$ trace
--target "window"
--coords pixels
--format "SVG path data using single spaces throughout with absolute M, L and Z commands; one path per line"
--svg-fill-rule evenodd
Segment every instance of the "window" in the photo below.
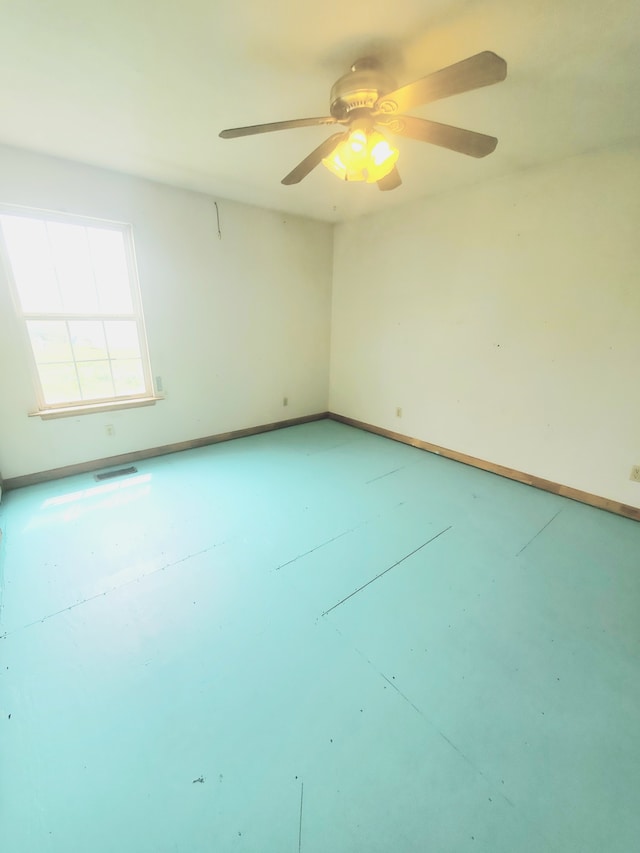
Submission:
M 0 211 L 0 243 L 4 246 L 19 312 L 24 321 L 35 365 L 39 394 L 40 412 L 92 410 L 106 405 L 151 402 L 153 395 L 130 226 L 47 213 Z

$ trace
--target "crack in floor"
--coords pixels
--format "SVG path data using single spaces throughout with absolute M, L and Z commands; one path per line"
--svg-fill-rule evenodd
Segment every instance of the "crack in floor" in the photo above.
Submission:
M 539 536 L 555 519 L 563 510 L 558 510 L 553 516 L 520 550 L 515 556 L 518 556 Z
M 4 632 L 0 636 L 2 640 L 14 634 L 77 608 L 94 600 L 104 597 L 133 584 L 181 564 L 195 557 L 200 556 L 226 544 L 230 540 L 226 540 L 190 554 L 126 581 L 101 592 L 97 593 L 30 622 Z
M 439 532 L 424 543 L 409 553 L 380 573 L 371 579 L 337 603 L 322 613 L 322 616 L 325 616 L 344 603 L 394 568 L 421 550 L 429 544 L 452 528 L 452 524 Z

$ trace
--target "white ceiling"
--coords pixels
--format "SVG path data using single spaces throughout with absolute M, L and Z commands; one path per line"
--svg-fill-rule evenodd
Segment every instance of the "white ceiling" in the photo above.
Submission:
M 0 0 L 0 142 L 103 166 L 232 199 L 333 222 L 551 161 L 640 138 L 640 4 L 635 0 L 326 0 L 316 3 L 281 0 Z M 488 48 L 508 60 L 508 78 L 503 83 L 434 103 L 415 114 L 497 136 L 500 144 L 491 156 L 478 160 L 409 139 L 399 140 L 402 187 L 384 194 L 373 185 L 343 184 L 320 166 L 298 185 L 284 188 L 279 180 L 333 131 L 327 127 L 307 128 L 231 140 L 218 139 L 218 131 L 227 127 L 328 114 L 330 85 L 360 56 L 375 54 L 389 60 L 400 85 Z

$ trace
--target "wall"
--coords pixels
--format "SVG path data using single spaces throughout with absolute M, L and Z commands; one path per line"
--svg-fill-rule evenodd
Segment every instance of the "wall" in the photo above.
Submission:
M 640 202 L 633 190 L 640 177 L 638 150 L 620 148 L 559 163 L 336 226 L 334 241 L 330 410 L 633 506 L 640 506 L 640 486 L 628 480 L 631 464 L 640 464 L 640 398 L 636 392 L 640 349 L 640 289 L 637 284 L 637 230 Z M 218 199 L 222 237 L 219 241 L 213 198 L 10 148 L 0 148 L 0 201 L 133 222 L 153 374 L 162 376 L 168 397 L 154 407 L 47 421 L 26 417 L 36 404 L 20 331 L 0 269 L 0 470 L 5 478 L 326 410 L 333 229 L 327 225 Z M 115 436 L 106 436 L 107 423 L 115 425 Z
M 0 146 L 0 202 L 55 210 L 132 223 L 153 375 L 161 375 L 168 398 L 152 407 L 44 421 L 26 416 L 37 406 L 23 340 L 0 264 L 0 472 L 6 478 L 327 410 L 331 281 L 332 228 L 328 225 L 218 199 L 222 239 L 218 239 L 214 198 L 60 160 Z M 106 436 L 106 424 L 114 424 L 115 436 Z M 281 404 L 285 394 L 290 399 L 287 409 Z
M 640 395 L 637 391 L 640 362 L 640 287 L 638 283 L 638 225 L 640 221 L 640 159 L 637 148 L 621 148 L 561 162 L 337 226 L 335 235 L 330 409 L 335 412 L 633 506 L 640 506 L 640 485 L 629 481 L 630 466 L 640 463 Z

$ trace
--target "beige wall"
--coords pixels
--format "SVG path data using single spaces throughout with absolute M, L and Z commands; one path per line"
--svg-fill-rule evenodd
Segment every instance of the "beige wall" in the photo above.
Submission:
M 640 355 L 640 289 L 637 278 L 640 164 L 638 148 L 620 148 L 558 163 L 335 226 L 219 200 L 222 240 L 218 240 L 214 198 L 12 149 L 0 149 L 0 201 L 133 222 L 153 375 L 162 375 L 168 398 L 154 407 L 43 422 L 25 415 L 36 406 L 22 340 L 6 285 L 0 271 L 0 468 L 5 478 L 320 411 L 326 409 L 633 506 L 640 506 L 640 486 L 628 480 L 631 464 L 640 464 L 640 397 L 636 391 Z M 329 333 L 331 328 L 331 392 L 328 398 Z M 115 426 L 115 436 L 106 436 L 106 424 Z
M 332 226 L 222 200 L 218 201 L 222 239 L 218 239 L 214 198 L 122 175 L 7 148 L 0 148 L 0 202 L 69 212 L 132 223 L 153 373 L 162 377 L 168 398 L 152 407 L 47 421 L 26 417 L 37 405 L 22 338 L 5 277 L 0 265 L 0 470 L 5 478 L 327 410 L 332 240 Z M 106 435 L 106 424 L 115 426 L 115 436 Z M 287 409 L 281 403 L 285 394 L 290 399 Z
M 640 298 L 638 234 L 640 219 L 640 151 L 624 148 L 568 160 L 337 226 L 334 241 L 333 309 L 330 407 L 332 411 L 634 506 L 640 506 L 640 485 L 629 481 L 631 464 L 640 464 Z

